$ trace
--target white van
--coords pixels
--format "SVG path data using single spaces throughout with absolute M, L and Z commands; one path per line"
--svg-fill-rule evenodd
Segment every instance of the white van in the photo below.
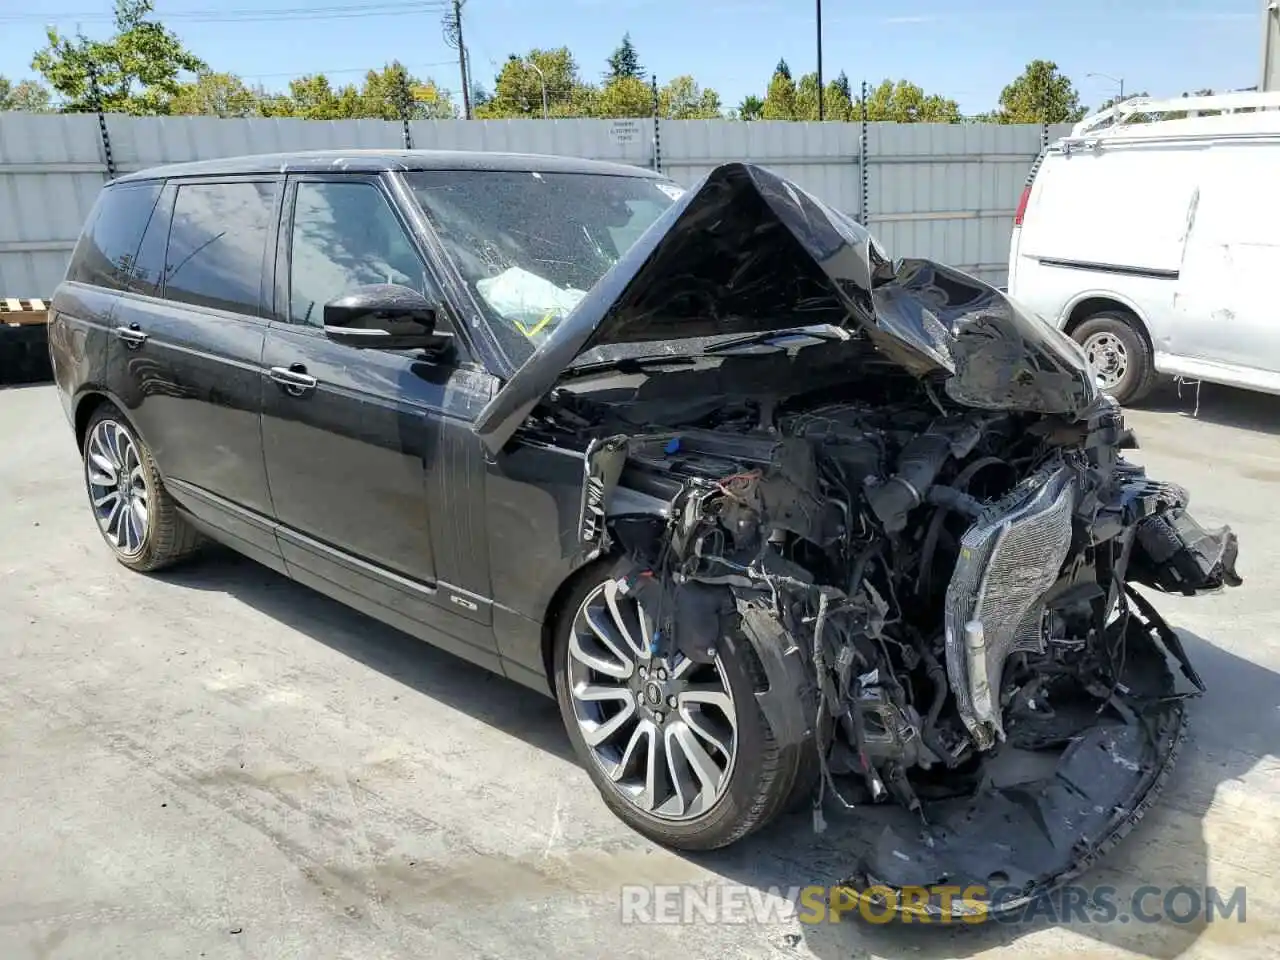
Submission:
M 1162 374 L 1280 394 L 1280 109 L 1280 92 L 1231 94 L 1158 101 L 1136 98 L 1085 120 L 1045 152 L 1032 171 L 1017 210 L 1010 249 L 1009 294 L 1069 333 L 1085 348 L 1103 388 L 1124 404 L 1142 399 Z

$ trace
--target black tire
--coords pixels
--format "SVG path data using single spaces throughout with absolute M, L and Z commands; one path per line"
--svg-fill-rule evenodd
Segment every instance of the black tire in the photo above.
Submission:
M 1117 382 L 1104 388 L 1120 405 L 1136 404 L 1149 394 L 1159 380 L 1154 365 L 1152 348 L 1132 315 L 1118 311 L 1104 311 L 1092 315 L 1075 329 L 1072 336 L 1084 349 L 1091 339 L 1111 337 L 1121 345 L 1125 355 L 1126 369 Z
M 124 549 L 100 526 L 103 539 L 121 564 L 136 572 L 154 572 L 173 565 L 196 553 L 204 541 L 201 535 L 179 514 L 175 503 L 166 490 L 150 449 L 118 408 L 109 403 L 103 403 L 92 414 L 85 429 L 82 460 L 85 470 L 86 491 L 97 520 L 89 478 L 90 445 L 99 425 L 107 422 L 124 434 L 137 452 L 142 482 L 146 490 L 147 515 L 139 550 Z
M 585 578 L 570 592 L 553 625 L 552 666 L 555 690 L 563 721 L 577 755 L 609 808 L 622 820 L 644 836 L 664 846 L 685 851 L 704 851 L 725 847 L 767 824 L 795 800 L 793 794 L 803 755 L 802 748 L 781 749 L 756 700 L 755 693 L 766 688 L 761 664 L 745 637 L 722 637 L 718 647 L 724 675 L 735 705 L 737 729 L 737 750 L 727 784 L 716 802 L 699 817 L 676 821 L 651 814 L 626 798 L 610 780 L 585 741 L 570 698 L 568 666 L 569 646 L 575 620 L 587 598 L 611 576 L 602 566 L 600 575 Z

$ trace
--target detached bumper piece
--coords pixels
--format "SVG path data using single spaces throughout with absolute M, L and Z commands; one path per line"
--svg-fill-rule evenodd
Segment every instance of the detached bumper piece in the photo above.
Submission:
M 984 771 L 984 781 L 975 793 L 953 800 L 927 803 L 923 811 L 927 825 L 896 815 L 897 822 L 885 826 L 857 871 L 844 884 L 877 903 L 877 910 L 928 918 L 992 917 L 1024 906 L 1087 871 L 1141 820 L 1157 799 L 1174 766 L 1185 735 L 1184 697 L 1175 693 L 1173 676 L 1156 638 L 1170 629 L 1147 607 L 1155 622 L 1132 612 L 1126 630 L 1127 662 L 1115 691 L 1097 690 L 1094 704 L 1059 705 L 1055 723 L 1066 746 L 1058 751 L 1020 749 L 1016 721 L 1010 722 L 1010 741 Z

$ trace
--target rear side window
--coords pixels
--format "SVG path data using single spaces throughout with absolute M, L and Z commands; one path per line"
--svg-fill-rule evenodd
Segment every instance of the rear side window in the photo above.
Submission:
M 273 208 L 275 184 L 262 182 L 190 183 L 178 186 L 166 256 L 164 296 L 170 300 L 252 315 L 260 315 L 262 267 L 269 224 Z
M 161 191 L 159 182 L 108 187 L 101 193 L 72 256 L 66 279 L 114 290 L 125 289 L 127 279 L 133 268 L 140 242 Z

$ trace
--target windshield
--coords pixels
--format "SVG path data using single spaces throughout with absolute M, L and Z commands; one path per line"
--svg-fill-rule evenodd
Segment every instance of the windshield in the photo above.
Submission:
M 469 170 L 408 173 L 405 179 L 493 326 L 513 367 L 523 363 L 595 284 L 684 190 L 667 180 L 614 175 Z

